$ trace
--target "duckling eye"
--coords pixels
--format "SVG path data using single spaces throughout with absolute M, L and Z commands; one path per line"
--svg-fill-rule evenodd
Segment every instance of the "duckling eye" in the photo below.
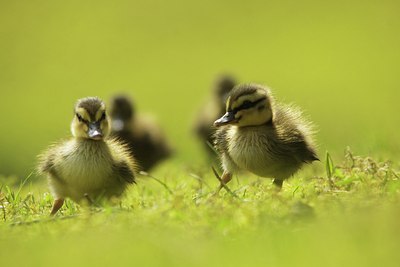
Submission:
M 101 117 L 99 121 L 101 121 L 105 119 L 106 117 L 106 113 L 104 112 Z
M 252 104 L 252 102 L 248 100 L 245 100 L 242 104 L 243 107 L 246 108 L 251 106 Z
M 253 106 L 254 104 L 254 103 L 248 100 L 246 100 L 240 105 L 241 106 L 237 108 L 238 110 L 247 109 Z
M 76 114 L 76 115 L 79 121 L 82 122 L 86 122 L 82 117 L 82 116 L 77 113 Z
M 251 108 L 255 106 L 259 103 L 267 99 L 265 98 L 267 97 L 263 97 L 259 99 L 254 102 L 247 100 L 243 101 L 243 102 L 240 106 L 235 109 L 237 111 L 245 109 L 247 109 Z

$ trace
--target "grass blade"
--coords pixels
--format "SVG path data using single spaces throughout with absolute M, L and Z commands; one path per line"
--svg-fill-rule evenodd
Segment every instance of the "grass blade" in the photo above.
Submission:
M 234 197 L 240 199 L 234 192 L 230 190 L 227 186 L 222 180 L 215 168 L 213 166 L 211 167 L 215 176 L 220 182 L 220 183 L 226 191 L 232 195 Z
M 332 178 L 334 171 L 334 166 L 333 161 L 328 151 L 326 153 L 326 162 L 325 164 L 327 177 L 330 179 Z
M 140 174 L 146 176 L 147 176 L 153 179 L 162 185 L 170 194 L 174 195 L 173 191 L 168 187 L 168 185 L 159 179 L 153 176 L 146 172 L 142 171 L 141 170 Z

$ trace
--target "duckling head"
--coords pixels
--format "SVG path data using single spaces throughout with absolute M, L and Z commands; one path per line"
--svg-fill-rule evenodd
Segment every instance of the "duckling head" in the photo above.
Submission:
M 134 116 L 134 112 L 135 112 L 133 103 L 132 102 L 129 98 L 129 97 L 123 95 L 119 95 L 112 98 L 110 104 L 110 113 L 112 124 L 112 130 L 116 131 L 120 131 L 126 128 L 127 127 Z
M 75 114 L 71 124 L 71 131 L 74 137 L 87 139 L 98 140 L 103 140 L 109 134 L 110 130 L 108 119 L 106 115 L 106 108 L 104 102 L 100 99 L 96 97 L 86 97 L 78 100 L 75 106 L 74 110 Z
M 226 105 L 226 113 L 220 118 L 213 123 L 217 127 L 229 124 L 239 126 L 237 127 L 256 126 L 272 122 L 273 115 L 272 106 L 273 99 L 268 89 L 260 85 L 252 84 L 245 84 L 234 87 L 227 100 Z

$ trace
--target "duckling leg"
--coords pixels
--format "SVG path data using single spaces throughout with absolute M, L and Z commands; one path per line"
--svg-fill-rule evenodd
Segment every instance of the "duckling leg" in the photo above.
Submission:
M 279 179 L 274 179 L 273 182 L 274 185 L 277 186 L 278 189 L 280 190 L 281 189 L 283 184 L 283 180 Z
M 63 205 L 64 201 L 64 199 L 56 199 L 53 204 L 52 210 L 51 211 L 50 216 L 54 216 L 57 212 Z
M 230 181 L 232 180 L 232 174 L 225 171 L 224 171 L 223 175 L 222 173 L 221 181 L 220 185 L 217 191 L 218 192 Z

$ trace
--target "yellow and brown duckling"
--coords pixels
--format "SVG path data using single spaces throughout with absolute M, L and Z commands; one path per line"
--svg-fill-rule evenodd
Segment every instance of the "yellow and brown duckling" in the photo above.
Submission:
M 223 75 L 218 77 L 213 86 L 211 99 L 207 103 L 201 110 L 195 121 L 194 130 L 197 136 L 201 141 L 204 145 L 205 149 L 210 157 L 213 158 L 216 156 L 214 151 L 210 147 L 214 142 L 214 136 L 216 128 L 213 124 L 215 120 L 222 116 L 225 112 L 225 103 L 229 94 L 233 88 L 237 84 L 234 78 L 227 75 Z
M 318 159 L 312 135 L 312 125 L 302 117 L 301 112 L 293 106 L 276 103 L 268 88 L 255 84 L 243 84 L 235 87 L 230 94 L 226 104 L 226 114 L 214 122 L 215 127 L 219 127 L 215 135 L 215 147 L 220 154 L 223 170 L 222 181 L 226 184 L 231 180 L 234 173 L 240 170 L 246 170 L 259 176 L 273 178 L 274 184 L 281 188 L 283 181 L 291 176 L 302 167 L 303 163 L 310 163 Z
M 161 129 L 151 118 L 143 116 L 137 116 L 134 106 L 129 97 L 122 95 L 112 97 L 110 105 L 110 114 L 112 125 L 111 135 L 127 144 L 127 145 L 137 161 L 138 167 L 141 171 L 148 171 L 158 163 L 167 158 L 173 153 Z
M 108 116 L 107 116 L 105 104 L 98 97 L 87 97 L 77 101 L 74 110 L 74 117 L 71 124 L 71 131 L 73 136 L 70 140 L 64 141 L 52 146 L 40 156 L 39 172 L 48 176 L 48 180 L 51 191 L 55 199 L 51 213 L 52 216 L 61 208 L 64 202 L 65 198 L 69 198 L 78 203 L 85 199 L 98 199 L 101 197 L 110 198 L 115 196 L 119 196 L 124 192 L 128 185 L 134 183 L 135 179 L 135 162 L 133 158 L 130 154 L 127 147 L 118 141 L 111 139 L 107 139 L 110 129 Z

